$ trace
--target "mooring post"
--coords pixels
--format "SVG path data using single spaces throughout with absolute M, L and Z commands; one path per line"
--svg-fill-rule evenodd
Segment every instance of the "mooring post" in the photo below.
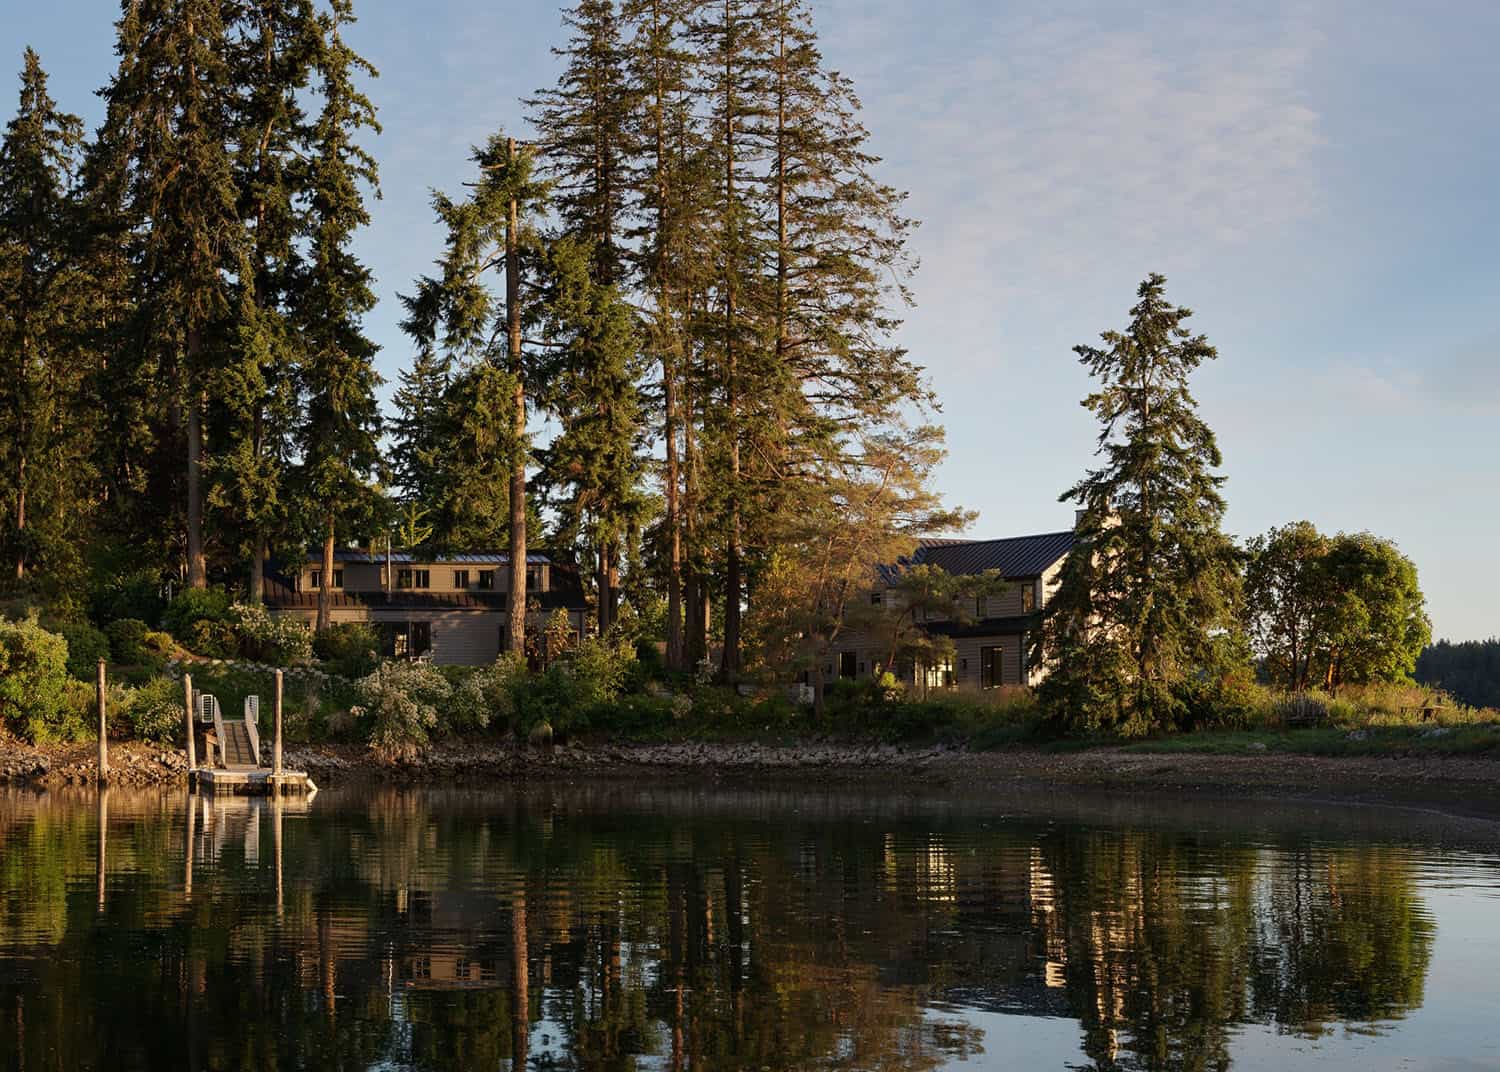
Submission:
M 274 673 L 274 691 L 273 700 L 274 722 L 273 758 L 273 790 L 278 796 L 281 792 L 283 769 L 283 670 L 277 669 Z
M 106 672 L 105 659 L 99 658 L 97 666 L 97 684 L 96 691 L 98 718 L 98 784 L 102 787 L 108 779 L 107 709 Z
M 194 720 L 192 678 L 190 674 L 184 674 L 186 727 L 186 753 L 190 784 L 196 769 L 196 749 L 194 735 Z

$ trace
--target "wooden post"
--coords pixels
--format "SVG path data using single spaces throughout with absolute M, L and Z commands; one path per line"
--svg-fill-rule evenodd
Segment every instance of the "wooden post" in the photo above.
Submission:
M 101 657 L 97 665 L 97 686 L 96 690 L 98 717 L 98 783 L 102 787 L 108 779 L 107 709 L 106 676 L 106 663 Z
M 281 781 L 283 773 L 283 670 L 277 669 L 274 673 L 274 695 L 273 699 L 274 721 L 273 760 L 273 791 L 279 795 L 281 791 Z
M 107 834 L 109 818 L 109 798 L 110 792 L 107 787 L 101 786 L 97 796 L 97 822 L 98 826 L 96 868 L 96 912 L 103 913 L 106 907 L 107 841 Z
M 190 780 L 196 768 L 196 748 L 194 734 L 195 729 L 194 721 L 192 679 L 191 674 L 184 674 L 186 726 L 187 731 L 186 740 L 186 754 Z
M 197 800 L 189 790 L 185 799 L 185 815 L 186 823 L 184 889 L 185 897 L 190 898 L 192 894 L 193 882 L 195 828 Z

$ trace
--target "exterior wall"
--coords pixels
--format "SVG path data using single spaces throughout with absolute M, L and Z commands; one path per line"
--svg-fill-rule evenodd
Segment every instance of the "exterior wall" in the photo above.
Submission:
M 431 622 L 432 660 L 435 664 L 464 665 L 483 665 L 492 662 L 501 651 L 502 633 L 508 615 L 497 611 L 426 609 L 376 609 L 344 606 L 331 608 L 332 624 L 365 622 L 375 625 L 385 622 Z M 312 626 L 317 612 L 299 608 L 275 611 L 280 615 L 297 618 Z M 534 612 L 527 616 L 528 631 L 541 632 L 552 612 Z M 569 611 L 569 617 L 575 628 L 582 630 L 585 611 Z
M 429 571 L 429 586 L 418 591 L 439 593 L 461 591 L 479 591 L 478 575 L 482 570 L 494 572 L 494 587 L 482 591 L 505 592 L 509 590 L 508 567 L 504 564 L 469 564 L 445 562 L 395 562 L 392 566 L 395 575 L 406 569 Z M 385 563 L 341 562 L 335 560 L 335 569 L 343 572 L 343 591 L 354 592 L 384 591 L 386 587 Z M 312 582 L 312 572 L 321 570 L 321 561 L 313 558 L 300 570 L 296 579 L 299 590 L 303 592 L 317 591 Z M 530 564 L 537 583 L 528 587 L 532 591 L 547 592 L 551 586 L 550 564 Z M 455 571 L 467 571 L 468 583 L 463 589 L 454 585 Z M 397 590 L 394 575 L 391 579 L 391 589 Z

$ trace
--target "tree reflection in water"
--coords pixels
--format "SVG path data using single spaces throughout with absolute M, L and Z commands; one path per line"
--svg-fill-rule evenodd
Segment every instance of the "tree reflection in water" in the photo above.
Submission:
M 1421 1004 L 1435 929 L 1417 892 L 1417 856 L 1378 839 L 1005 817 L 944 807 L 903 811 L 855 797 L 685 792 L 677 796 L 601 788 L 494 795 L 381 791 L 324 798 L 305 808 L 111 792 L 106 796 L 0 798 L 0 1069 L 213 1068 L 623 1069 L 649 1065 L 676 1070 L 843 1068 L 918 1072 L 983 1052 L 973 1010 L 1075 1018 L 1085 1059 L 1099 1069 L 1228 1069 L 1233 1032 L 1250 1023 L 1307 1038 L 1341 1024 L 1390 1024 Z

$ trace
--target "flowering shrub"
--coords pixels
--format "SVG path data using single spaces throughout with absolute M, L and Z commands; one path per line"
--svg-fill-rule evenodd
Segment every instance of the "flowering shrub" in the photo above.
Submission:
M 476 671 L 465 679 L 455 691 L 451 712 L 452 729 L 485 728 L 495 719 L 507 724 L 514 720 L 517 708 L 516 701 L 517 691 L 525 686 L 528 676 L 525 660 L 519 655 L 502 653 L 493 664 Z
M 279 665 L 295 665 L 309 662 L 313 651 L 313 634 L 304 622 L 293 619 L 272 616 L 263 606 L 236 603 L 229 610 L 230 619 L 237 637 L 239 652 L 247 658 Z
M 431 734 L 438 724 L 438 705 L 445 705 L 452 699 L 453 689 L 445 677 L 429 665 L 409 662 L 388 662 L 380 665 L 375 672 L 355 682 L 355 692 L 360 702 L 349 709 L 358 724 L 367 724 L 371 750 L 383 761 L 389 763 L 413 760 L 426 751 L 431 742 Z
M 127 694 L 124 700 L 125 715 L 135 737 L 144 740 L 168 743 L 174 740 L 184 724 L 184 697 L 182 688 L 174 679 L 157 677 Z

